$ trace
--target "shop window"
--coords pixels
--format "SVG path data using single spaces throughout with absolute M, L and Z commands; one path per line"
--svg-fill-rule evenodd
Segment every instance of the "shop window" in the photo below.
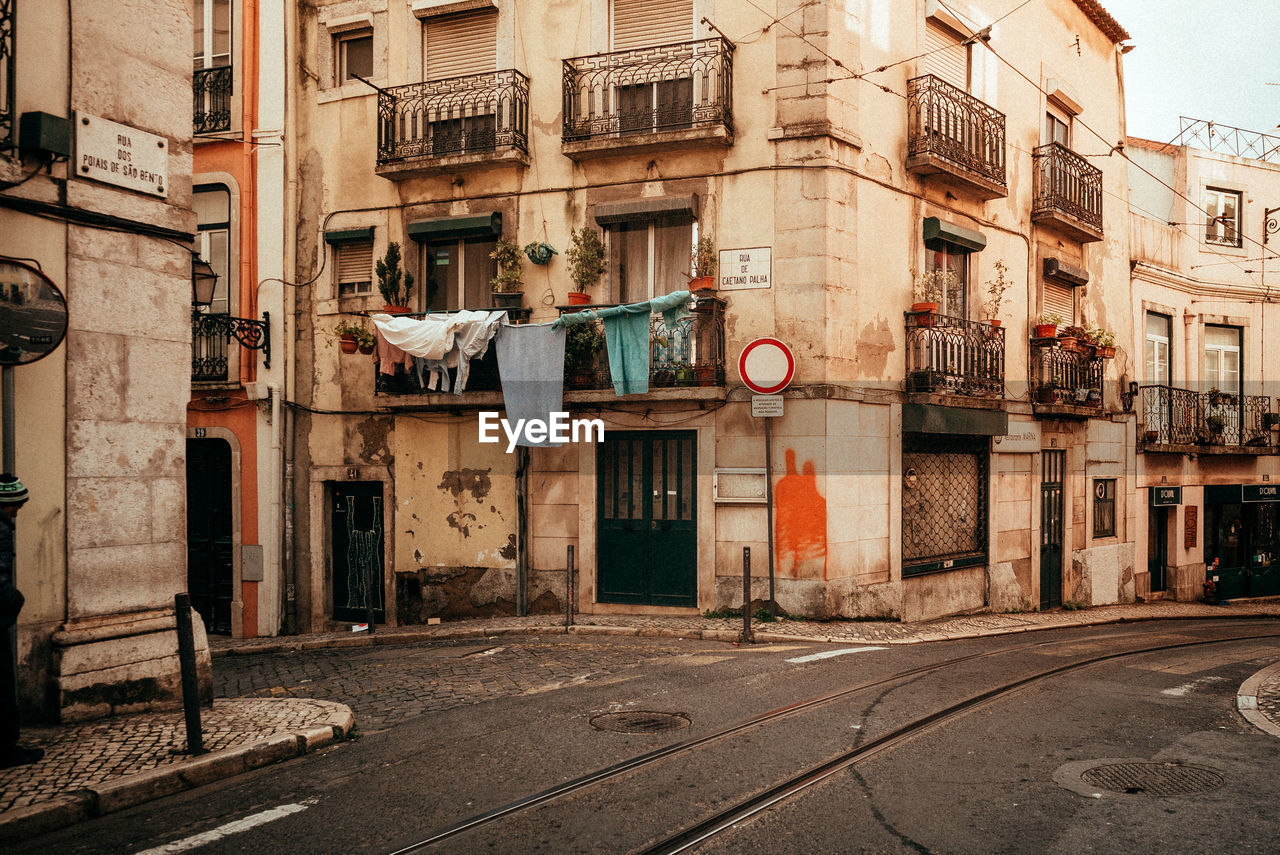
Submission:
M 467 239 L 424 243 L 422 269 L 423 306 L 428 311 L 455 311 L 461 309 L 488 309 L 492 303 L 490 282 L 497 275 L 496 264 L 488 255 L 496 248 L 496 239 Z
M 1214 188 L 1205 188 L 1205 210 L 1206 218 L 1205 243 L 1218 246 L 1241 247 L 1241 192 Z
M 988 545 L 988 439 L 984 437 L 926 434 L 906 434 L 903 439 L 902 556 L 904 576 L 979 564 L 986 562 Z
M 1116 535 L 1116 500 L 1115 495 L 1116 479 L 1105 478 L 1094 479 L 1093 506 L 1093 538 L 1100 538 L 1112 537 Z

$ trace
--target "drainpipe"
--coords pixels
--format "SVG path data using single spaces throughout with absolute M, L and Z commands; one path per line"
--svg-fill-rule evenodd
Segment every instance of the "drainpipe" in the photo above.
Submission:
M 280 491 L 282 510 L 280 533 L 284 589 L 282 601 L 284 635 L 298 634 L 293 514 L 294 486 L 294 416 L 292 410 L 283 405 L 296 385 L 293 381 L 294 363 L 292 356 L 296 303 L 294 287 L 290 281 L 282 284 L 281 352 L 282 370 L 281 418 L 279 422 L 283 441 L 281 460 L 283 475 Z M 291 281 L 297 272 L 297 178 L 293 171 L 297 136 L 291 97 L 284 98 L 284 129 L 283 166 L 285 181 L 284 278 Z M 285 93 L 297 92 L 296 50 L 297 4 L 285 2 L 283 6 L 284 21 Z
M 516 488 L 517 517 L 516 596 L 516 609 L 518 617 L 528 614 L 528 593 L 531 545 L 530 541 L 529 510 L 529 484 L 530 452 L 526 446 L 517 446 Z

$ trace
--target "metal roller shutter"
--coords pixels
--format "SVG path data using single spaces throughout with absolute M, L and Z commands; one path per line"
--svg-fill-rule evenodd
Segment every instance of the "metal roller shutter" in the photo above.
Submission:
M 1056 313 L 1062 316 L 1068 325 L 1075 324 L 1074 297 L 1074 289 L 1069 287 L 1046 281 L 1043 286 L 1043 313 Z
M 929 52 L 923 59 L 923 73 L 934 75 L 964 91 L 968 91 L 968 46 L 964 45 L 962 37 L 950 29 L 928 20 L 926 26 L 924 50 Z
M 433 80 L 484 73 L 496 70 L 497 11 L 484 11 L 479 13 L 455 15 L 430 20 L 426 23 L 424 40 L 426 79 Z
M 373 256 L 373 241 L 357 241 L 341 244 L 336 247 L 336 263 L 338 283 L 368 283 L 372 282 Z
M 657 45 L 692 41 L 694 37 L 693 0 L 613 0 L 612 50 L 619 51 Z

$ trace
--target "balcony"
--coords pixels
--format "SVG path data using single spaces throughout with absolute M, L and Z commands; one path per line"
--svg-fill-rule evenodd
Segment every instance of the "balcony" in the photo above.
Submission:
M 517 70 L 505 70 L 387 88 L 378 93 L 378 121 L 377 174 L 393 180 L 475 166 L 507 163 L 528 165 L 529 79 Z
M 733 144 L 732 91 L 732 44 L 723 38 L 702 40 L 563 60 L 563 154 L 575 159 L 631 153 L 659 145 L 663 149 Z
M 725 302 L 717 297 L 699 296 L 692 307 L 691 315 L 668 330 L 659 314 L 650 317 L 651 360 L 649 373 L 650 389 L 646 399 L 723 399 L 725 381 Z M 502 407 L 502 398 L 495 348 L 491 345 L 483 358 L 471 361 L 465 390 L 460 396 L 449 393 L 456 371 L 434 384 L 428 371 L 417 371 L 418 359 L 412 371 L 397 365 L 394 373 L 376 374 L 376 394 L 399 399 L 389 406 L 437 409 L 473 409 Z M 564 372 L 565 404 L 590 404 L 615 400 L 602 321 L 596 321 L 568 328 Z M 606 306 L 559 306 L 561 314 Z
M 222 314 L 192 311 L 192 369 L 191 378 L 193 382 L 224 382 L 233 379 L 229 369 L 228 346 L 233 339 L 248 350 L 262 350 L 264 357 L 264 367 L 270 368 L 270 342 L 269 315 L 264 312 L 262 320 L 240 318 Z
M 212 68 L 194 70 L 192 79 L 193 95 L 193 133 L 197 135 L 227 131 L 231 130 L 231 107 L 233 88 L 233 66 L 221 66 Z
M 932 75 L 925 75 L 908 81 L 908 171 L 923 175 L 938 175 L 942 180 L 956 184 L 982 200 L 1008 196 L 1005 169 L 1005 116 L 975 97 Z
M 1069 237 L 1082 243 L 1098 241 L 1103 238 L 1102 197 L 1102 172 L 1080 155 L 1057 142 L 1036 147 L 1033 152 L 1035 192 L 1032 211 L 1033 222 L 1055 228 Z
M 1272 454 L 1275 448 L 1272 430 L 1277 420 L 1271 412 L 1270 397 L 1211 392 L 1200 392 L 1164 385 L 1148 385 L 1140 388 L 1140 419 L 1138 445 L 1141 450 L 1152 452 L 1238 454 Z
M 1060 346 L 1057 339 L 1033 339 L 1031 354 L 1033 412 L 1037 417 L 1082 419 L 1105 416 L 1104 376 L 1105 360 L 1097 356 L 1065 349 Z
M 933 313 L 906 312 L 907 393 L 1003 399 L 1005 392 L 1005 329 L 991 324 Z

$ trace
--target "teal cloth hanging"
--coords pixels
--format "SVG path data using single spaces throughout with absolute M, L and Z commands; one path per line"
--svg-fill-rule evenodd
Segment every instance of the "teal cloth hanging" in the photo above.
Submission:
M 647 393 L 649 386 L 650 348 L 650 315 L 655 312 L 662 313 L 665 324 L 670 328 L 690 314 L 688 306 L 691 294 L 685 289 L 643 302 L 591 310 L 563 315 L 552 324 L 557 327 L 592 322 L 598 319 L 604 324 L 610 372 L 616 395 Z

